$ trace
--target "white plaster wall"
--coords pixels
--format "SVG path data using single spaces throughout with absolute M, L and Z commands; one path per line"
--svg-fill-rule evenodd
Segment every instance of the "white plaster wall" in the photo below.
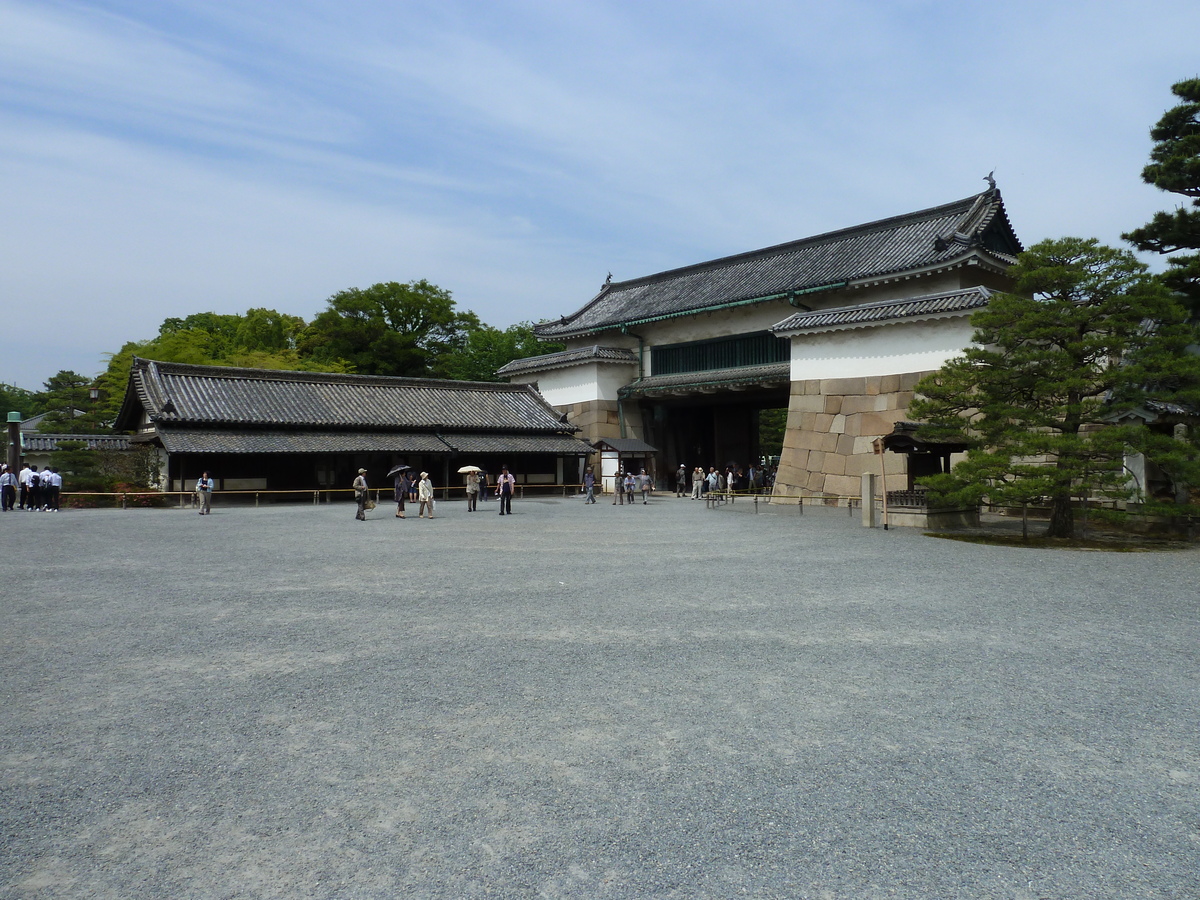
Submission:
M 937 369 L 971 344 L 972 329 L 966 316 L 952 318 L 793 336 L 791 351 L 791 381 L 901 374 Z
M 548 403 L 557 407 L 597 400 L 616 400 L 618 389 L 636 378 L 636 368 L 632 366 L 590 363 L 551 371 L 514 376 L 511 380 L 515 383 L 534 383 Z

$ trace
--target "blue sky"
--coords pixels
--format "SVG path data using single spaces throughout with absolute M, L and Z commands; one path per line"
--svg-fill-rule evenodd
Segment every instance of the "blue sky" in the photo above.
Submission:
M 974 194 L 993 168 L 1018 234 L 1027 245 L 1046 237 L 1092 235 L 1110 243 L 1178 200 L 1141 183 L 1152 124 L 1171 103 L 1170 83 L 1200 73 L 1200 3 L 1187 2 L 804 2 L 441 2 L 156 0 L 96 2 L 0 0 L 0 292 L 5 324 L 0 380 L 34 389 L 60 368 L 95 374 L 125 341 L 152 337 L 165 317 L 261 306 L 311 318 L 338 289 L 426 278 L 452 291 L 458 305 L 497 327 L 570 313 L 591 298 L 610 271 L 620 280 L 931 206 Z

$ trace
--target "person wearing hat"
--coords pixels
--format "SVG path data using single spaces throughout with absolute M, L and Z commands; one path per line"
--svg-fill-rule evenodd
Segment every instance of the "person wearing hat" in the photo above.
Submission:
M 428 518 L 432 520 L 434 506 L 433 489 L 428 472 L 422 472 L 420 476 L 420 481 L 418 487 L 419 507 L 418 518 L 421 518 L 428 507 Z
M 365 520 L 365 514 L 366 504 L 369 494 L 368 486 L 365 477 L 367 470 L 364 468 L 360 468 L 356 477 L 353 482 L 357 507 L 356 520 Z
M 509 471 L 508 466 L 503 466 L 501 474 L 497 479 L 497 493 L 500 503 L 500 515 L 512 514 L 511 505 L 512 496 L 515 488 L 515 478 Z

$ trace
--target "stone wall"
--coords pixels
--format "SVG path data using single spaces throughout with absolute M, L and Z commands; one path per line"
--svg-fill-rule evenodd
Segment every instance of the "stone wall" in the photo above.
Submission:
M 776 493 L 805 496 L 856 497 L 861 494 L 861 475 L 867 472 L 880 473 L 880 458 L 874 453 L 873 440 L 891 432 L 895 422 L 906 419 L 907 408 L 913 398 L 913 387 L 926 373 L 792 381 L 787 426 L 776 482 Z M 902 454 L 884 453 L 883 458 L 891 490 L 907 487 L 907 457 Z

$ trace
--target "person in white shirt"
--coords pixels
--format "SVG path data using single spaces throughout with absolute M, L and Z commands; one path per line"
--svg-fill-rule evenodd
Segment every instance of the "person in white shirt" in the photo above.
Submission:
M 497 479 L 496 485 L 497 492 L 500 502 L 500 515 L 512 515 L 511 504 L 512 497 L 515 490 L 515 478 L 509 471 L 507 466 L 503 466 L 501 475 Z
M 19 500 L 19 508 L 23 510 L 29 508 L 30 496 L 29 498 L 31 469 L 29 464 L 25 463 L 21 469 L 18 477 L 20 493 Z
M 11 472 L 5 463 L 0 471 L 0 506 L 4 512 L 11 510 L 15 507 L 16 499 L 16 488 L 18 483 L 17 476 Z
M 418 519 L 424 515 L 426 508 L 428 508 L 428 518 L 432 520 L 434 504 L 433 490 L 431 481 L 427 472 L 422 472 L 418 487 L 418 496 L 419 500 L 418 515 Z

